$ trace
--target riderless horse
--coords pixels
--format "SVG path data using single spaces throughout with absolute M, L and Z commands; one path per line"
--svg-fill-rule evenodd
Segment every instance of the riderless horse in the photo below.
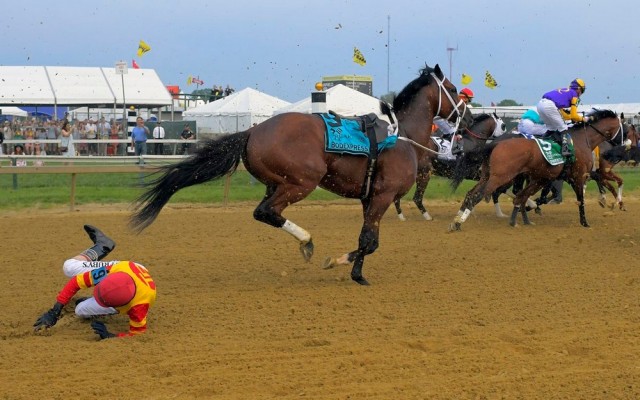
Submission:
M 351 278 L 359 284 L 369 284 L 362 274 L 364 258 L 378 249 L 381 218 L 393 201 L 400 198 L 410 190 L 415 180 L 419 160 L 423 158 L 430 140 L 433 118 L 437 116 L 453 121 L 459 119 L 457 104 L 457 89 L 443 74 L 437 64 L 433 69 L 425 65 L 417 78 L 410 82 L 393 100 L 393 106 L 381 102 L 381 110 L 395 123 L 394 112 L 398 123 L 397 133 L 398 139 L 395 147 L 381 151 L 374 166 L 369 164 L 369 157 L 325 152 L 326 123 L 320 116 L 297 113 L 286 113 L 275 116 L 248 130 L 206 142 L 193 156 L 180 162 L 162 167 L 159 177 L 147 184 L 147 190 L 136 202 L 130 225 L 140 231 L 152 223 L 173 194 L 183 188 L 219 178 L 235 171 L 241 159 L 249 173 L 266 186 L 265 196 L 252 214 L 256 220 L 284 230 L 297 240 L 304 259 L 310 261 L 314 248 L 311 233 L 282 216 L 283 209 L 307 197 L 318 186 L 346 198 L 361 198 L 364 220 L 356 249 L 342 256 L 325 260 L 324 267 L 329 268 L 339 265 L 352 265 Z

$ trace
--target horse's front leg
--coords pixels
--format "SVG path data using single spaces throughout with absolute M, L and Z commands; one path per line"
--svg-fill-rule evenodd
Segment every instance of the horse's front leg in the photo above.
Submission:
M 399 198 L 394 200 L 394 204 L 398 218 L 402 221 L 406 221 L 406 217 L 405 217 L 401 208 L 401 199 Z
M 425 220 L 430 221 L 433 219 L 428 212 L 423 204 L 424 194 L 430 180 L 431 174 L 430 169 L 425 171 L 419 171 L 417 176 L 416 183 L 416 189 L 413 198 L 413 200 L 417 207 L 419 209 Z
M 369 282 L 362 276 L 362 270 L 365 256 L 373 253 L 379 247 L 379 232 L 380 220 L 391 203 L 393 194 L 390 193 L 386 194 L 374 194 L 374 199 L 362 201 L 363 207 L 364 220 L 358 243 L 358 249 L 342 256 L 336 259 L 332 258 L 326 258 L 324 265 L 325 269 L 332 268 L 339 265 L 347 265 L 353 263 L 351 274 L 351 279 L 362 285 L 369 285 Z
M 571 181 L 571 185 L 576 195 L 576 198 L 578 203 L 580 224 L 584 227 L 590 227 L 586 219 L 584 199 L 584 193 L 583 189 L 584 183 L 584 179 L 580 180 L 579 179 L 572 182 Z

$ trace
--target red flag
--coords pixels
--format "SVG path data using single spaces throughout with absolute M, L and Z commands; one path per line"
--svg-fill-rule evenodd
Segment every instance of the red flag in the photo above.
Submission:
M 140 68 L 136 61 L 134 60 L 132 60 L 132 66 L 134 69 L 138 69 Z

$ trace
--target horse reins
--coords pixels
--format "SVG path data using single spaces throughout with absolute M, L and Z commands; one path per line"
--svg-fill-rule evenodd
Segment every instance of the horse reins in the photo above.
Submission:
M 461 99 L 457 104 L 453 99 L 449 93 L 443 88 L 444 84 L 432 71 L 431 75 L 438 85 L 439 90 L 438 103 L 438 110 L 437 108 L 436 117 L 439 114 L 442 106 L 442 93 L 444 92 L 446 96 L 449 100 L 450 104 L 454 106 L 452 111 L 444 120 L 449 120 L 454 113 L 457 113 L 455 128 L 454 132 L 457 131 L 459 125 L 462 118 L 459 109 L 460 104 L 463 103 L 466 110 L 466 104 Z M 443 155 L 447 152 L 441 152 L 430 149 L 411 139 L 407 137 L 401 136 L 398 135 L 398 140 L 406 141 L 422 149 L 437 155 Z

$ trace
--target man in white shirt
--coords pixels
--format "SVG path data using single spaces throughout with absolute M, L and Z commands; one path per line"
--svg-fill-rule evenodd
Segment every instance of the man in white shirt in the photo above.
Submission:
M 111 128 L 110 124 L 106 121 L 104 117 L 101 117 L 99 122 L 97 125 L 97 139 L 105 141 L 109 140 L 109 136 Z M 99 144 L 99 156 L 106 156 L 107 142 Z
M 86 135 L 87 140 L 97 140 L 97 127 L 95 123 L 90 117 L 85 127 Z M 98 148 L 97 143 L 89 143 L 88 148 L 89 155 L 98 155 Z
M 165 131 L 163 127 L 161 125 L 161 121 L 159 120 L 158 119 L 157 124 L 152 133 L 153 139 L 164 139 L 165 137 Z M 157 155 L 163 155 L 164 153 L 164 143 L 155 143 L 154 146 L 154 154 Z

